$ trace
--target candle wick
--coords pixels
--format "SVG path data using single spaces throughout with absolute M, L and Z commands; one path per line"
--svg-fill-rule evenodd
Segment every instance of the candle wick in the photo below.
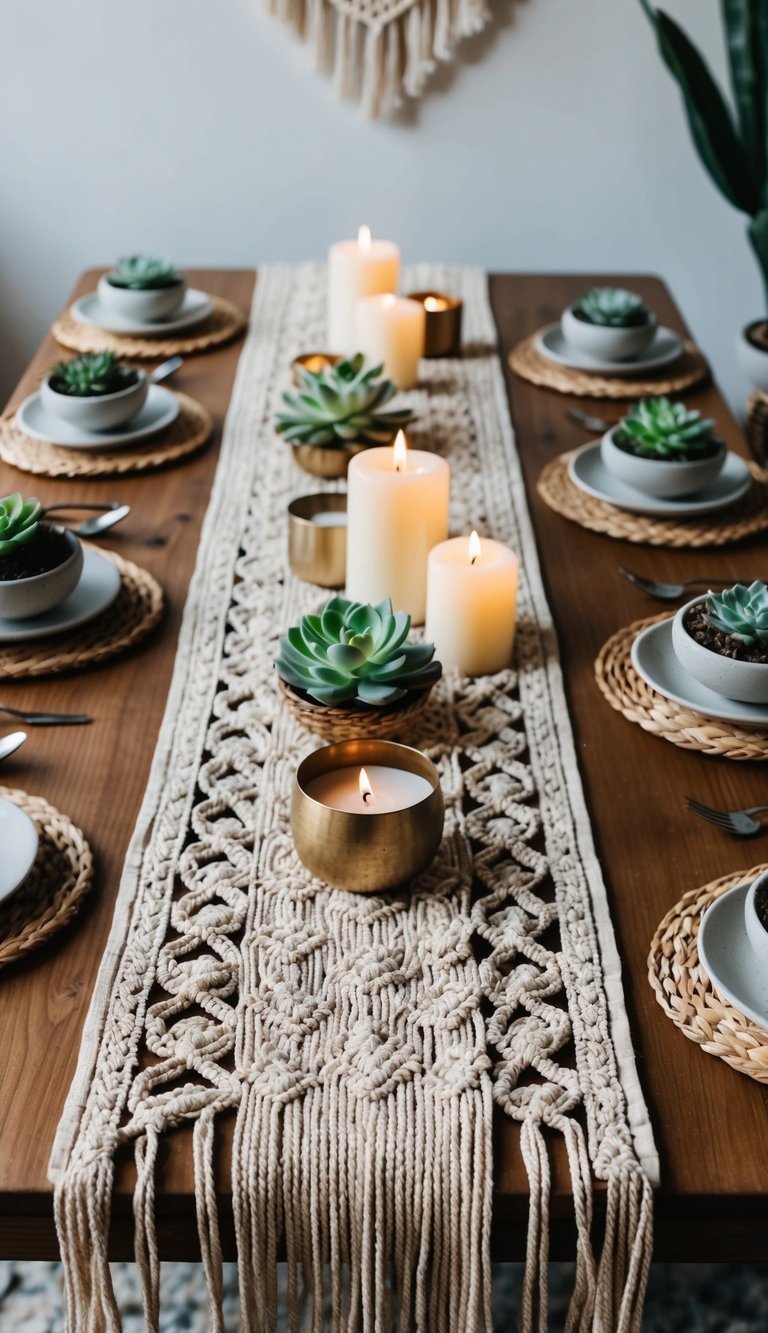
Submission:
M 367 791 L 362 793 L 363 804 L 366 804 L 370 798 L 371 793 Z
M 474 555 L 471 557 L 470 564 L 473 567 L 477 560 L 477 555 Z

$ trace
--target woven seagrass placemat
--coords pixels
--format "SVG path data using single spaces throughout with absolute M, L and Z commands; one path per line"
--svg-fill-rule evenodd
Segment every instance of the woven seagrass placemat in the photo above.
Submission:
M 145 337 L 113 334 L 96 326 L 78 322 L 67 309 L 53 324 L 51 330 L 53 335 L 63 346 L 80 353 L 94 353 L 111 350 L 120 356 L 151 359 L 178 354 L 201 352 L 228 342 L 241 334 L 247 326 L 247 317 L 235 304 L 219 296 L 211 295 L 212 309 L 210 315 L 187 331 L 181 331 L 175 336 L 162 336 Z
M 609 503 L 589 495 L 576 486 L 568 474 L 568 465 L 576 450 L 555 457 L 543 469 L 536 484 L 538 492 L 547 505 L 562 516 L 590 530 L 635 543 L 675 548 L 717 547 L 739 541 L 768 530 L 768 473 L 753 463 L 749 464 L 754 480 L 748 492 L 739 500 L 721 511 L 685 520 L 641 515 L 620 509 Z
M 768 732 L 752 731 L 732 723 L 706 717 L 670 700 L 650 687 L 635 670 L 631 660 L 631 650 L 634 639 L 644 628 L 670 618 L 666 612 L 656 616 L 635 622 L 617 632 L 605 643 L 596 660 L 594 668 L 597 684 L 608 703 L 630 721 L 682 748 L 735 760 L 768 760 Z
M 768 867 L 764 863 L 751 870 L 726 876 L 690 891 L 667 913 L 654 935 L 648 959 L 648 972 L 650 984 L 663 1011 L 687 1037 L 740 1072 L 762 1083 L 768 1083 L 768 1034 L 756 1026 L 727 1001 L 716 993 L 700 962 L 697 947 L 698 932 L 703 913 L 715 899 L 738 884 L 751 880 Z
M 14 417 L 0 421 L 0 459 L 25 472 L 57 478 L 91 477 L 130 474 L 156 470 L 186 458 L 199 450 L 210 440 L 213 430 L 213 421 L 203 406 L 185 394 L 176 393 L 180 409 L 177 419 L 155 436 L 123 448 L 100 451 L 74 449 L 39 440 L 28 435 L 17 426 Z
M 39 837 L 39 848 L 33 869 L 22 887 L 0 906 L 0 968 L 7 966 L 44 944 L 51 936 L 65 927 L 79 909 L 84 896 L 91 888 L 93 876 L 93 860 L 91 850 L 83 834 L 69 819 L 40 797 L 31 796 L 20 790 L 0 787 L 0 796 L 12 802 L 28 814 L 36 825 Z
M 634 399 L 642 396 L 678 393 L 704 382 L 710 377 L 709 365 L 704 356 L 692 342 L 685 340 L 683 354 L 668 368 L 654 375 L 638 376 L 609 376 L 563 366 L 548 359 L 536 347 L 535 341 L 538 334 L 534 333 L 521 341 L 509 354 L 509 365 L 516 374 L 531 383 L 566 394 L 607 399 Z
M 163 608 L 163 594 L 160 585 L 150 573 L 112 552 L 100 550 L 98 554 L 116 564 L 121 576 L 121 586 L 116 600 L 100 615 L 67 633 L 19 643 L 0 645 L 0 679 L 10 678 L 17 679 L 57 674 L 102 663 L 136 645 L 147 636 L 160 620 Z

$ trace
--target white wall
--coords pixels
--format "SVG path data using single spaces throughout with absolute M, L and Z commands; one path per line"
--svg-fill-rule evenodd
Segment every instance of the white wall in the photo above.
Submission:
M 185 264 L 255 265 L 271 259 L 320 257 L 331 240 L 352 233 L 361 219 L 400 242 L 406 259 L 434 258 L 477 263 L 490 269 L 651 270 L 665 276 L 733 403 L 741 408 L 748 388 L 735 363 L 735 331 L 749 318 L 763 314 L 760 279 L 744 238 L 744 221 L 717 195 L 694 155 L 682 117 L 679 94 L 662 66 L 639 0 L 497 0 L 495 26 L 463 48 L 459 65 L 441 70 L 424 100 L 398 124 L 367 123 L 353 106 L 335 104 L 325 80 L 307 69 L 303 47 L 254 0 L 3 0 L 0 15 L 0 331 L 0 393 L 7 394 L 81 268 L 135 249 L 158 250 Z M 717 5 L 694 0 L 670 0 L 669 4 L 721 64 Z

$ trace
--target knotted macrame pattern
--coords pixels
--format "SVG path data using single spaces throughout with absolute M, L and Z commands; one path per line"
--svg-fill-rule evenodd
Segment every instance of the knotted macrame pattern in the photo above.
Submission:
M 479 530 L 511 544 L 522 557 L 516 669 L 471 680 L 447 671 L 412 737 L 439 768 L 447 812 L 444 841 L 432 868 L 400 894 L 366 897 L 330 890 L 305 872 L 293 849 L 287 810 L 295 768 L 315 744 L 280 704 L 273 664 L 281 631 L 322 600 L 322 591 L 292 578 L 286 564 L 286 504 L 307 486 L 272 424 L 294 355 L 323 342 L 325 277 L 321 266 L 281 267 L 261 271 L 185 613 L 167 711 L 52 1164 L 71 1333 L 119 1327 L 105 1244 L 115 1151 L 132 1143 L 137 1163 L 136 1244 L 150 1330 L 158 1330 L 159 1274 L 154 1212 L 158 1144 L 175 1126 L 192 1121 L 198 1221 L 215 1333 L 223 1330 L 220 1242 L 214 1167 L 218 1117 L 236 1112 L 232 1187 L 244 1333 L 271 1333 L 278 1327 L 277 1257 L 287 1259 L 287 1327 L 350 1333 L 481 1333 L 489 1328 L 493 1104 L 516 1121 L 531 1186 L 522 1327 L 546 1330 L 550 1140 L 563 1135 L 571 1174 L 579 1241 L 569 1330 L 638 1331 L 651 1239 L 651 1195 L 657 1159 L 632 1056 L 614 939 L 582 794 L 550 618 L 540 577 L 482 273 L 424 267 L 407 275 L 412 285 L 455 291 L 465 298 L 467 344 L 463 358 L 423 363 L 423 379 L 408 397 L 417 415 L 410 443 L 435 449 L 451 461 L 453 531 Z M 596 1257 L 590 1239 L 594 1179 L 606 1182 L 606 1240 Z

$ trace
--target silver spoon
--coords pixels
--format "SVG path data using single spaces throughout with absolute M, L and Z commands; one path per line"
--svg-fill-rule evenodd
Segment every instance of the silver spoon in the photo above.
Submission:
M 619 573 L 638 589 L 650 596 L 662 600 L 674 601 L 684 595 L 686 589 L 693 586 L 727 586 L 737 582 L 746 581 L 730 577 L 696 578 L 676 583 L 671 583 L 655 580 L 638 575 L 620 566 Z
M 18 709 L 0 704 L 0 712 L 20 720 L 28 725 L 36 726 L 47 725 L 80 725 L 90 723 L 93 719 L 87 714 L 73 714 L 27 711 Z
M 151 383 L 158 383 L 168 377 L 183 365 L 183 357 L 176 355 L 167 359 L 150 372 L 148 378 Z
M 7 758 L 12 754 L 27 740 L 27 732 L 19 731 L 11 733 L 0 739 L 0 760 Z
M 45 507 L 41 510 L 43 515 L 62 510 L 68 511 L 81 509 L 99 511 L 97 516 L 82 523 L 76 528 L 70 530 L 81 536 L 94 536 L 114 526 L 123 520 L 130 512 L 130 506 L 126 504 L 108 503 L 62 503 Z
M 603 432 L 611 428 L 618 423 L 607 421 L 600 417 L 586 413 L 576 408 L 570 407 L 566 409 L 565 414 L 570 420 L 590 431 Z

